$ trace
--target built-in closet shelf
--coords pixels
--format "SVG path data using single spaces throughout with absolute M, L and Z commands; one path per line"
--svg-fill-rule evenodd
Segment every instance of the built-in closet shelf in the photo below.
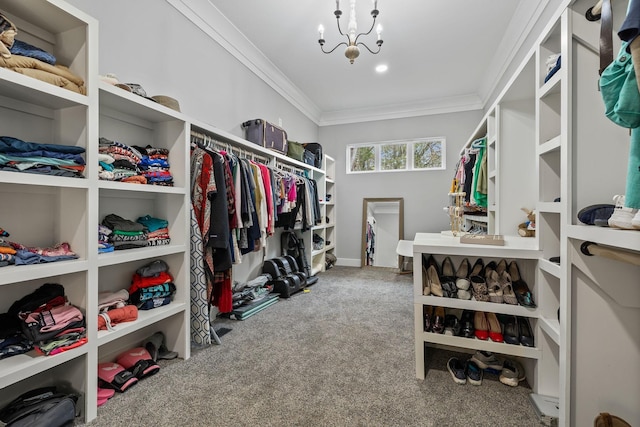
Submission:
M 456 298 L 450 298 L 434 296 L 420 296 L 414 297 L 414 302 L 419 303 L 423 305 L 436 306 L 466 310 L 501 313 L 518 316 L 535 318 L 539 315 L 537 309 L 532 309 L 522 306 L 503 303 L 500 304 L 496 303 L 471 300 L 464 300 Z
M 314 265 L 311 270 L 312 276 L 314 276 L 319 273 L 322 272 L 323 268 L 321 265 Z
M 493 170 L 489 172 L 488 177 L 491 179 L 495 179 L 497 175 L 497 171 L 495 170 Z
M 98 266 L 101 267 L 119 264 L 128 262 L 162 257 L 163 256 L 175 254 L 180 254 L 188 250 L 187 245 L 175 244 L 171 244 L 164 246 L 139 248 L 135 249 L 120 250 L 101 254 L 98 255 Z
M 585 225 L 569 225 L 567 228 L 567 234 L 569 238 L 592 242 L 599 244 L 635 251 L 640 251 L 640 230 L 624 230 L 605 227 L 601 227 Z
M 145 193 L 175 194 L 185 194 L 185 187 L 176 187 L 156 185 L 140 184 L 102 180 L 97 184 L 100 189 L 123 191 L 129 191 Z
M 538 262 L 538 265 L 540 269 L 548 273 L 557 278 L 560 278 L 561 270 L 561 266 L 548 260 L 540 258 Z
M 325 226 L 323 225 L 319 225 L 311 227 L 311 229 L 312 231 L 321 230 L 325 228 Z
M 165 122 L 171 120 L 186 120 L 185 116 L 181 113 L 158 103 L 109 84 L 101 81 L 99 84 L 100 92 L 100 102 L 101 114 L 106 109 L 116 111 L 121 115 L 127 115 L 146 120 L 153 123 Z
M 561 73 L 562 72 L 558 71 L 540 88 L 538 96 L 541 99 L 552 94 L 560 93 L 561 84 L 560 86 L 561 78 Z
M 41 186 L 65 188 L 83 188 L 87 189 L 89 186 L 88 179 L 67 177 L 47 176 L 31 173 L 7 171 L 0 171 L 0 183 Z
M 52 356 L 46 356 L 39 354 L 34 350 L 23 354 L 17 355 L 0 360 L 0 370 L 3 374 L 0 377 L 0 389 L 4 388 L 32 376 L 43 372 L 86 354 L 88 350 L 88 345 L 81 346 Z
M 132 332 L 154 324 L 162 320 L 177 314 L 182 314 L 187 308 L 187 304 L 183 302 L 173 302 L 165 306 L 155 308 L 151 310 L 142 310 L 138 311 L 138 319 L 134 321 L 120 323 L 114 326 L 112 331 L 104 330 L 98 331 L 98 345 L 100 346 L 127 335 Z
M 488 223 L 488 218 L 487 216 L 473 215 L 469 215 L 465 214 L 464 217 L 466 220 L 475 221 L 479 222 Z
M 336 224 L 332 222 L 333 223 L 327 223 L 325 227 L 326 228 L 330 228 L 335 227 Z
M 546 333 L 558 346 L 560 343 L 560 325 L 558 319 L 551 319 L 541 316 L 538 320 L 538 324 L 544 333 Z
M 335 244 L 331 244 L 331 245 L 326 246 L 324 250 L 325 252 L 331 250 L 335 249 Z
M 470 244 L 460 244 L 459 237 L 447 236 L 438 233 L 417 233 L 414 240 L 414 252 L 430 254 L 441 254 L 471 256 L 490 258 L 527 259 L 537 259 L 542 255 L 538 249 L 536 239 L 510 235 L 504 235 L 505 245 L 501 246 Z
M 314 257 L 318 255 L 320 255 L 325 251 L 324 246 L 322 249 L 318 250 L 313 250 L 311 254 L 313 258 Z
M 541 352 L 538 348 L 494 342 L 490 340 L 481 340 L 474 338 L 457 337 L 429 332 L 422 332 L 421 340 L 431 343 L 456 347 L 478 350 L 483 350 L 508 355 L 537 359 L 541 358 Z
M 562 207 L 561 203 L 557 202 L 538 202 L 536 208 L 539 213 L 560 213 Z
M 538 155 L 542 155 L 559 150 L 561 145 L 561 136 L 559 135 L 539 145 L 537 149 Z
M 327 205 L 328 206 L 334 206 L 335 204 L 335 202 L 325 202 L 327 201 L 323 202 L 321 201 L 320 203 L 322 204 L 323 203 Z
M 494 135 L 490 137 L 489 136 L 487 144 L 488 146 L 489 147 L 494 147 L 497 139 L 495 135 Z
M 326 183 L 330 184 L 334 184 L 335 183 L 334 179 L 330 178 L 326 178 Z
M 61 88 L 45 82 L 10 70 L 5 68 L 0 68 L 0 92 L 2 96 L 13 100 L 22 101 L 31 104 L 52 109 L 60 109 L 77 106 L 88 106 L 90 100 L 86 95 L 82 95 L 67 89 Z
M 89 264 L 87 260 L 80 259 L 78 260 L 60 261 L 56 262 L 32 265 L 7 266 L 2 268 L 0 279 L 0 285 L 5 285 L 13 283 L 31 280 L 36 280 L 51 277 L 75 273 L 88 270 Z

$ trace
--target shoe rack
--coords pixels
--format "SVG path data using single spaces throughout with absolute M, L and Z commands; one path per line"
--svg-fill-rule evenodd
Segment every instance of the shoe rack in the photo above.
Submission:
M 505 235 L 505 247 L 462 246 L 451 237 L 418 233 L 414 242 L 414 271 L 422 271 L 421 253 L 432 253 L 440 263 L 447 254 L 454 257 L 454 265 L 463 256 L 490 259 L 500 256 L 517 260 L 538 305 L 537 309 L 526 313 L 534 330 L 536 348 L 523 350 L 502 344 L 423 332 L 422 315 L 425 304 L 447 308 L 502 312 L 504 305 L 422 296 L 421 274 L 414 274 L 416 345 L 416 377 L 424 378 L 424 352 L 431 346 L 444 346 L 462 349 L 480 349 L 521 357 L 534 392 L 560 398 L 560 426 L 590 425 L 599 412 L 611 412 L 634 424 L 640 424 L 637 398 L 640 392 L 640 337 L 636 325 L 640 324 L 640 289 L 637 285 L 640 266 L 602 257 L 585 255 L 580 248 L 587 242 L 618 250 L 640 253 L 640 232 L 583 225 L 577 219 L 578 210 L 591 205 L 611 202 L 614 194 L 624 194 L 629 145 L 629 132 L 606 119 L 598 83 L 600 22 L 588 22 L 584 14 L 595 2 L 581 0 L 561 3 L 531 49 L 472 135 L 470 141 L 487 133 L 489 144 L 489 233 Z M 536 208 L 536 238 L 515 238 L 515 223 L 525 221 L 521 207 Z M 614 3 L 614 56 L 618 51 L 619 41 L 615 33 L 624 20 L 627 2 Z M 545 82 L 547 56 L 561 53 L 561 69 Z M 494 146 L 491 128 L 496 129 Z M 559 262 L 551 262 L 552 257 L 559 257 Z

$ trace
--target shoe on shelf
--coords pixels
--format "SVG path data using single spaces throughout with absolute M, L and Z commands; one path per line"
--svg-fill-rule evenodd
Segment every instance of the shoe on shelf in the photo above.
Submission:
M 467 380 L 470 384 L 478 386 L 482 384 L 483 374 L 483 370 L 479 367 L 477 363 L 470 359 L 465 363 L 465 371 Z
M 518 324 L 519 336 L 520 343 L 524 346 L 530 347 L 534 347 L 534 338 L 530 324 L 528 318 L 519 316 L 517 319 Z
M 469 277 L 474 276 L 484 276 L 484 263 L 482 259 L 483 258 L 478 258 L 474 264 L 469 274 Z
M 615 206 L 611 204 L 597 204 L 595 205 L 587 206 L 579 211 L 577 215 L 578 220 L 583 223 L 589 225 L 608 226 L 608 220 L 611 216 L 614 210 Z
M 471 268 L 470 264 L 467 258 L 464 258 L 461 262 L 456 273 L 456 286 L 459 292 L 461 290 L 468 291 L 470 284 L 468 277 L 470 272 Z M 458 298 L 463 299 L 470 299 L 470 293 L 468 298 L 461 297 L 458 294 Z M 467 292 L 465 295 L 469 293 Z
M 503 369 L 503 363 L 491 352 L 479 350 L 474 353 L 474 355 L 469 359 L 474 362 L 482 369 L 490 369 L 494 370 L 499 371 Z
M 513 290 L 516 295 L 517 300 L 520 305 L 532 308 L 536 308 L 537 307 L 533 298 L 532 294 L 525 281 L 521 277 L 518 265 L 515 261 L 512 261 L 508 267 L 509 274 L 511 278 Z
M 484 273 L 483 277 L 485 277 L 485 279 L 489 277 L 493 271 L 495 271 L 497 267 L 497 264 L 493 261 L 491 261 L 485 265 Z
M 504 325 L 503 330 L 503 334 L 504 342 L 515 345 L 520 345 L 520 335 L 519 331 L 518 324 L 516 317 L 512 315 L 505 315 L 501 318 L 503 319 L 502 324 Z
M 428 296 L 431 294 L 431 289 L 429 280 L 428 271 L 427 267 L 423 264 L 422 267 L 422 277 L 423 295 Z
M 487 312 L 485 315 L 489 328 L 488 336 L 492 341 L 497 342 L 504 342 L 504 339 L 500 323 L 498 320 L 496 313 L 491 312 Z
M 488 275 L 486 281 L 488 289 L 489 298 L 491 302 L 498 303 L 503 303 L 503 291 L 501 286 L 499 282 L 499 275 L 496 270 L 491 270 Z
M 453 298 L 457 298 L 457 293 L 456 278 L 453 263 L 450 257 L 446 257 L 443 261 L 442 266 L 442 274 L 440 277 L 440 281 L 443 292 L 443 297 Z
M 442 266 L 442 273 L 441 275 L 445 277 L 455 277 L 455 271 L 453 263 L 450 257 L 446 257 L 443 261 Z
M 503 364 L 503 366 L 499 378 L 500 382 L 506 385 L 514 387 L 518 386 L 519 382 L 523 381 L 525 378 L 525 374 L 524 369 L 521 364 L 517 361 L 513 359 L 506 359 Z
M 455 383 L 463 385 L 466 384 L 467 378 L 465 371 L 465 367 L 462 363 L 458 358 L 453 357 L 448 360 L 447 364 L 447 368 L 451 375 Z
M 634 218 L 638 212 L 638 209 L 628 208 L 630 207 L 625 207 L 625 195 L 615 195 L 613 199 L 615 203 L 615 207 L 611 216 L 608 220 L 608 223 L 610 227 L 622 229 L 634 229 L 632 222 Z
M 462 314 L 460 319 L 461 327 L 460 336 L 467 338 L 474 338 L 475 334 L 474 319 L 474 312 L 470 310 L 464 310 Z
M 471 284 L 473 289 L 473 295 L 476 301 L 481 301 L 485 302 L 489 301 L 489 295 L 486 283 L 484 278 L 480 275 L 476 275 L 470 277 Z
M 444 331 L 445 323 L 445 319 L 446 315 L 444 307 L 439 306 L 434 308 L 434 312 L 432 324 L 432 332 L 442 334 Z
M 433 316 L 433 311 L 434 311 L 432 306 L 423 306 L 424 310 L 424 331 L 427 332 L 431 332 L 432 328 Z
M 632 226 L 637 229 L 640 229 L 640 211 L 638 211 L 632 220 Z
M 485 313 L 481 311 L 476 311 L 474 315 L 474 321 L 475 335 L 478 339 L 483 340 L 487 340 L 489 337 L 489 325 Z
M 471 292 L 469 290 L 459 289 L 458 288 L 457 297 L 459 299 L 466 300 L 470 300 L 472 296 Z
M 452 336 L 459 336 L 461 329 L 461 325 L 456 315 L 454 314 L 445 314 L 445 325 L 444 334 Z
M 427 266 L 427 270 L 430 266 L 434 267 L 439 277 L 441 274 L 439 265 L 433 256 L 434 255 L 429 255 L 427 258 L 425 254 L 423 254 L 422 257 L 423 265 Z
M 513 287 L 510 275 L 507 271 L 503 271 L 500 275 L 498 280 L 502 290 L 502 298 L 505 303 L 513 305 L 517 305 L 518 301 L 514 291 L 513 292 Z
M 501 259 L 497 264 L 495 269 L 498 274 L 499 275 L 500 275 L 507 270 L 507 263 L 505 259 Z
M 443 290 L 436 268 L 432 265 L 427 268 L 427 283 L 430 290 L 431 295 L 443 297 Z

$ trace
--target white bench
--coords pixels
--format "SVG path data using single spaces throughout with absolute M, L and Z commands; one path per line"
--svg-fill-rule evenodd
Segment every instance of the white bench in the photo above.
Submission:
M 405 270 L 405 258 L 413 258 L 413 240 L 399 240 L 396 249 L 396 253 L 401 257 L 401 261 L 400 266 L 401 266 L 400 273 L 411 273 L 413 270 Z

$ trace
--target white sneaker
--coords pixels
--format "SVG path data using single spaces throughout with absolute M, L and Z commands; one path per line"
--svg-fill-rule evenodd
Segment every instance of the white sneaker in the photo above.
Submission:
M 615 208 L 611 216 L 608 221 L 609 226 L 611 227 L 623 229 L 634 229 L 632 222 L 634 218 L 638 212 L 638 209 L 634 209 L 630 208 L 624 206 L 625 202 L 625 195 L 615 195 L 613 199 L 615 203 Z
M 632 221 L 632 226 L 637 229 L 640 229 L 640 209 L 633 218 Z

